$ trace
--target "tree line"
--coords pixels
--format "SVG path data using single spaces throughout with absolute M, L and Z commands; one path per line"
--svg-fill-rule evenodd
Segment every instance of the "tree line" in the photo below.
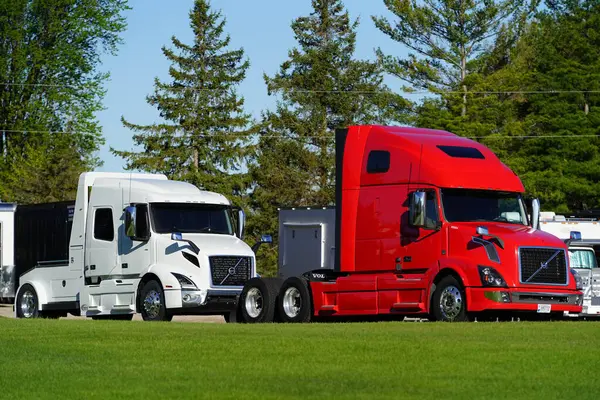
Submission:
M 174 37 L 161 51 L 171 64 L 167 81 L 156 80 L 147 102 L 159 111 L 162 122 L 151 124 L 122 117 L 123 124 L 131 129 L 138 151 L 111 150 L 126 160 L 126 169 L 160 173 L 224 194 L 247 211 L 249 240 L 262 233 L 276 234 L 278 207 L 334 205 L 334 129 L 354 124 L 398 124 L 443 129 L 483 142 L 520 176 L 530 194 L 540 198 L 544 209 L 562 212 L 600 207 L 600 166 L 598 128 L 600 92 L 600 0 L 401 0 L 382 0 L 389 12 L 387 16 L 373 15 L 368 23 L 374 23 L 383 36 L 397 42 L 398 53 L 409 52 L 404 58 L 375 48 L 374 62 L 355 58 L 358 21 L 350 18 L 342 0 L 312 0 L 312 12 L 293 21 L 290 29 L 297 42 L 273 76 L 264 75 L 266 91 L 277 99 L 275 108 L 263 110 L 259 119 L 250 118 L 238 89 L 251 63 L 242 48 L 232 48 L 224 15 L 207 0 L 196 0 L 188 16 L 194 40 L 187 44 Z M 128 9 L 127 0 L 13 0 L 0 3 L 0 196 L 4 201 L 35 202 L 73 198 L 78 173 L 98 167 L 97 151 L 104 139 L 94 113 L 102 108 L 104 74 L 97 71 L 101 53 L 116 52 L 126 23 L 122 13 Z M 276 246 L 262 250 L 259 264 L 267 275 L 276 269 Z M 403 88 L 389 88 L 383 81 L 388 73 L 404 82 Z M 416 101 L 402 95 L 412 91 L 427 93 Z

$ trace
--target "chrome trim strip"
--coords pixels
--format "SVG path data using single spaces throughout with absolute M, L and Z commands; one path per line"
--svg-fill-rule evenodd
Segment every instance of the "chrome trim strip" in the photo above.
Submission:
M 518 263 L 518 267 L 519 283 L 526 285 L 534 285 L 557 286 L 568 286 L 570 283 L 570 275 L 568 259 L 565 250 L 563 249 L 553 247 L 533 246 L 520 246 L 517 251 Z M 532 282 L 522 281 L 522 276 L 521 253 L 521 249 L 534 249 L 553 250 L 557 250 L 558 252 L 562 252 L 565 258 L 566 280 L 566 284 L 552 283 L 536 283 Z M 549 260 L 545 261 L 549 263 Z M 551 257 L 554 258 L 555 256 Z

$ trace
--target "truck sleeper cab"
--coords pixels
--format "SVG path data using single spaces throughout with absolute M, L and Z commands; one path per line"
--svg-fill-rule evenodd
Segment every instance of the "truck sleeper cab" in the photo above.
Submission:
M 582 296 L 577 284 L 577 272 L 569 268 L 566 244 L 555 237 L 537 229 L 540 202 L 532 201 L 532 223 L 523 198 L 524 188 L 519 178 L 488 149 L 480 143 L 443 131 L 404 127 L 355 126 L 336 132 L 336 208 L 311 207 L 305 210 L 281 210 L 280 215 L 279 246 L 280 253 L 279 278 L 248 280 L 240 297 L 240 313 L 247 322 L 263 322 L 275 319 L 290 322 L 308 321 L 319 317 L 421 315 L 444 321 L 463 321 L 474 315 L 514 313 L 561 315 L 565 312 L 580 312 Z M 323 257 L 313 256 L 320 248 Z
M 572 268 L 578 272 L 582 281 L 581 285 L 583 293 L 582 313 L 565 313 L 570 317 L 600 317 L 600 268 L 597 261 L 598 256 L 594 249 L 600 246 L 600 241 L 596 240 L 568 240 L 569 260 Z M 576 235 L 580 237 L 580 233 L 575 231 Z
M 241 239 L 244 222 L 243 212 L 233 209 L 227 199 L 220 194 L 203 191 L 187 183 L 167 180 L 164 175 L 113 173 L 85 173 L 80 176 L 69 243 L 69 261 L 46 260 L 21 276 L 15 303 L 16 317 L 58 316 L 70 313 L 100 319 L 131 319 L 136 312 L 141 313 L 144 320 L 171 320 L 174 314 L 223 314 L 227 320 L 235 318 L 235 305 L 244 283 L 255 275 L 255 257 L 249 246 Z

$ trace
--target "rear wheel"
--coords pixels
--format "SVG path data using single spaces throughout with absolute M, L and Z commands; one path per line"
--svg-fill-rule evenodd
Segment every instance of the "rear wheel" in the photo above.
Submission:
M 37 294 L 34 288 L 28 284 L 24 284 L 21 288 L 17 296 L 16 309 L 16 313 L 18 318 L 38 318 L 42 316 L 39 310 L 39 302 Z
M 453 276 L 445 276 L 436 286 L 435 292 L 432 297 L 431 312 L 434 319 L 438 321 L 453 322 L 467 321 L 468 319 L 466 308 L 466 298 L 464 289 L 461 283 Z
M 273 322 L 274 320 L 277 295 L 281 280 L 274 278 L 252 278 L 245 284 L 239 299 L 239 306 L 238 310 L 239 316 L 243 322 L 250 323 L 260 323 Z
M 167 310 L 165 305 L 164 292 L 160 283 L 154 280 L 151 280 L 144 285 L 141 292 L 141 313 L 144 321 L 171 321 L 173 317 Z
M 277 305 L 278 316 L 282 322 L 310 322 L 312 315 L 312 301 L 307 280 L 295 277 L 291 277 L 286 280 L 281 287 L 278 298 Z

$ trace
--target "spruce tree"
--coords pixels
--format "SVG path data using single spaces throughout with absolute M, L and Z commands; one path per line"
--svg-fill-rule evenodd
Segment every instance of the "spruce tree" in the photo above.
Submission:
M 385 55 L 381 49 L 376 50 L 378 57 L 385 66 L 386 70 L 409 84 L 409 89 L 423 89 L 437 94 L 449 91 L 461 91 L 461 115 L 466 115 L 469 86 L 468 78 L 476 65 L 475 60 L 487 49 L 488 41 L 494 38 L 508 25 L 519 26 L 537 5 L 538 0 L 534 0 L 530 3 L 526 0 L 455 0 L 451 1 L 439 0 L 384 0 L 386 8 L 397 17 L 395 21 L 391 21 L 384 17 L 373 17 L 376 26 L 391 39 L 403 44 L 410 52 L 406 58 Z
M 172 41 L 173 49 L 162 47 L 163 54 L 171 63 L 169 70 L 171 82 L 162 82 L 156 78 L 154 93 L 147 97 L 147 102 L 157 108 L 163 121 L 147 125 L 138 125 L 122 119 L 124 125 L 134 131 L 134 143 L 142 147 L 142 151 L 112 151 L 127 160 L 127 169 L 166 174 L 170 178 L 189 182 L 203 189 L 222 193 L 238 202 L 247 185 L 246 175 L 241 172 L 247 155 L 249 133 L 245 129 L 249 122 L 249 117 L 243 110 L 244 100 L 235 89 L 244 79 L 249 63 L 244 57 L 244 49 L 230 49 L 230 36 L 225 33 L 225 20 L 220 11 L 213 11 L 208 0 L 196 0 L 189 16 L 194 36 L 194 42 L 188 45 L 173 37 Z
M 378 64 L 354 59 L 358 20 L 352 21 L 340 0 L 312 0 L 313 10 L 310 15 L 297 18 L 291 26 L 299 45 L 289 51 L 289 59 L 282 64 L 278 73 L 271 77 L 264 76 L 270 94 L 279 96 L 276 110 L 265 112 L 260 127 L 261 131 L 256 162 L 250 168 L 255 185 L 252 195 L 253 217 L 250 228 L 253 233 L 277 233 L 277 207 L 325 205 L 334 204 L 335 169 L 334 152 L 334 129 L 356 124 L 401 122 L 405 117 L 407 104 L 405 100 L 394 94 L 384 85 L 382 72 Z M 274 247 L 269 255 L 259 263 L 268 273 L 272 273 L 276 266 Z
M 548 3 L 546 9 L 537 13 L 533 21 L 526 26 L 516 42 L 511 43 L 500 38 L 492 49 L 477 60 L 478 67 L 473 76 L 472 89 L 480 94 L 470 96 L 470 106 L 465 117 L 460 115 L 460 100 L 447 97 L 424 102 L 416 111 L 416 124 L 450 130 L 463 136 L 476 137 L 491 149 L 520 176 L 530 195 L 539 197 L 544 210 L 563 212 L 600 207 L 600 94 L 600 36 L 589 33 L 600 31 L 600 4 L 594 0 L 561 0 Z

